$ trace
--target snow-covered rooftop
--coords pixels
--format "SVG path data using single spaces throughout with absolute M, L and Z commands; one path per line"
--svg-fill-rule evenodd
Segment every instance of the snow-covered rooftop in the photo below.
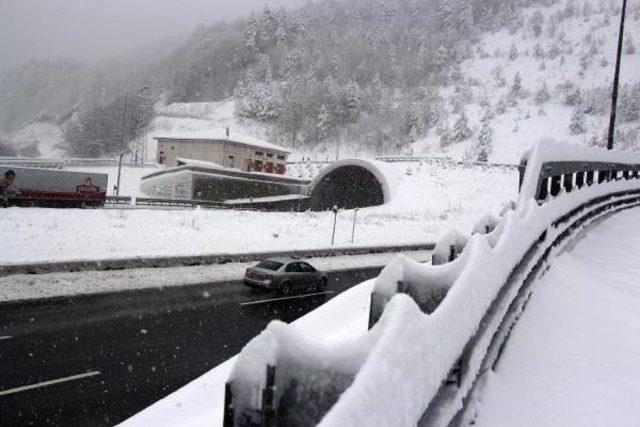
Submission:
M 199 131 L 177 132 L 171 132 L 170 134 L 154 135 L 153 139 L 173 139 L 178 141 L 191 140 L 214 141 L 226 140 L 227 138 L 224 128 L 221 130 L 207 130 Z M 252 136 L 231 132 L 228 141 L 238 144 L 246 145 L 259 148 L 268 149 L 288 154 L 293 153 L 290 149 L 258 139 Z

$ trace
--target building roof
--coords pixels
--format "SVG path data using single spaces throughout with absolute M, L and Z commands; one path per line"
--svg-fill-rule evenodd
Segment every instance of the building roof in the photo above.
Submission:
M 178 142 L 191 140 L 208 141 L 225 141 L 227 138 L 224 130 L 213 130 L 215 131 L 197 132 L 171 133 L 170 135 L 154 136 L 153 138 L 157 140 L 162 139 L 167 139 L 174 140 Z M 274 144 L 266 142 L 251 136 L 235 133 L 234 134 L 233 129 L 230 133 L 229 141 L 237 144 L 249 146 L 257 148 L 267 149 L 285 154 L 289 154 L 293 153 L 290 149 Z

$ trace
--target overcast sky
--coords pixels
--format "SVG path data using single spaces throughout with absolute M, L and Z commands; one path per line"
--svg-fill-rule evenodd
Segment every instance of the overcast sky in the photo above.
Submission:
M 198 23 L 209 23 L 247 16 L 253 11 L 261 12 L 266 4 L 272 8 L 300 6 L 307 0 L 0 0 L 0 69 L 24 62 L 32 58 L 69 58 L 83 61 L 112 57 L 138 46 L 173 35 L 189 33 Z

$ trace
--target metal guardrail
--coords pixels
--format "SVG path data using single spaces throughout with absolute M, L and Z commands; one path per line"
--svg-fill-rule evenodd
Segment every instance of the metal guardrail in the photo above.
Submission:
M 222 202 L 218 202 L 202 200 L 186 199 L 153 198 L 139 198 L 141 197 L 135 199 L 135 205 L 140 206 L 154 206 L 177 207 L 195 207 L 199 206 L 205 208 L 210 208 L 229 209 L 229 206 L 225 206 Z
M 74 261 L 0 266 L 0 276 L 16 274 L 38 274 L 58 272 L 94 271 L 111 270 L 119 270 L 139 268 L 161 268 L 219 264 L 224 264 L 232 262 L 250 262 L 275 257 L 288 257 L 309 258 L 398 252 L 426 250 L 431 250 L 436 246 L 432 243 L 412 243 L 414 244 L 379 246 L 361 246 L 324 248 L 284 251 L 273 251 L 242 253 L 224 253 L 204 255 L 179 256 L 173 257 L 145 257 L 126 259 L 112 259 L 89 261 Z
M 464 423 L 467 409 L 483 373 L 495 367 L 513 328 L 525 306 L 536 278 L 553 252 L 578 230 L 597 219 L 628 208 L 640 206 L 640 190 L 635 185 L 624 191 L 616 191 L 588 200 L 557 217 L 531 244 L 513 268 L 480 321 L 477 329 L 470 337 L 458 357 L 451 361 L 449 373 L 428 403 L 427 409 L 416 423 L 421 426 L 440 425 L 456 426 Z M 323 371 L 313 364 L 306 372 L 318 379 L 320 384 L 305 382 L 289 369 L 284 360 L 281 367 L 277 359 L 266 364 L 266 378 L 247 377 L 241 380 L 245 387 L 237 390 L 233 381 L 226 384 L 224 426 L 259 424 L 265 426 L 288 425 L 313 425 L 321 421 L 356 379 L 356 375 L 345 374 L 339 379 L 329 367 Z M 543 162 L 538 176 L 533 176 L 538 182 L 536 197 L 539 204 L 544 204 L 563 190 L 568 193 L 586 186 L 617 180 L 640 179 L 640 164 L 626 164 L 603 162 Z M 370 328 L 379 317 L 389 299 L 376 296 L 375 287 L 371 297 L 371 313 L 378 313 L 370 318 Z M 425 313 L 433 311 L 432 300 L 426 300 L 428 308 L 400 281 L 395 292 L 408 294 Z M 255 395 L 246 393 L 256 384 L 261 384 Z M 305 366 L 299 366 L 299 360 L 295 370 L 304 376 Z M 446 294 L 436 296 L 436 306 L 446 298 Z M 522 179 L 527 165 L 524 161 L 520 167 Z M 425 345 L 439 345 L 432 342 L 425 341 Z M 297 345 L 291 344 L 291 352 Z
M 105 204 L 114 205 L 130 205 L 132 200 L 132 198 L 128 196 L 107 196 L 105 200 Z
M 409 156 L 379 156 L 375 159 L 379 161 L 394 163 L 397 162 L 416 162 L 437 163 L 454 164 L 452 165 L 463 166 L 490 167 L 505 168 L 514 169 L 519 167 L 515 164 L 499 163 L 489 163 L 473 161 L 474 162 L 466 162 L 446 157 Z

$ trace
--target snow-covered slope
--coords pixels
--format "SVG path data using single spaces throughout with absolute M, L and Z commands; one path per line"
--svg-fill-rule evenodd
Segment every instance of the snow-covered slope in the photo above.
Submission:
M 535 7 L 524 9 L 521 23 L 513 23 L 516 30 L 504 29 L 493 34 L 485 34 L 473 48 L 473 58 L 464 61 L 460 68 L 460 80 L 441 92 L 454 104 L 459 97 L 471 102 L 465 106 L 473 136 L 466 140 L 449 146 L 443 150 L 454 157 L 460 158 L 470 151 L 478 137 L 485 105 L 489 107 L 492 117 L 489 122 L 494 132 L 493 149 L 489 159 L 495 162 L 517 162 L 523 152 L 543 136 L 588 145 L 596 137 L 600 145 L 609 124 L 609 102 L 606 97 L 613 80 L 621 2 L 595 2 L 588 0 L 565 0 L 548 7 Z M 640 84 L 640 48 L 629 49 L 629 43 L 636 46 L 640 41 L 640 1 L 630 0 L 628 5 L 622 63 L 621 84 Z M 582 92 L 583 109 L 591 108 L 588 90 L 601 89 L 603 97 L 595 100 L 598 114 L 586 113 L 584 129 L 575 135 L 571 134 L 569 126 L 576 107 L 566 102 L 577 88 Z M 639 148 L 640 120 L 622 124 L 632 134 L 621 137 L 621 143 L 630 148 Z M 416 143 L 413 152 L 440 152 L 439 137 L 432 128 L 427 138 Z M 516 74 L 521 77 L 521 89 L 518 96 L 511 95 Z M 446 119 L 451 128 L 455 127 L 459 114 L 451 112 Z M 640 111 L 639 91 L 630 101 Z M 500 114 L 499 104 L 504 104 L 505 112 Z M 548 100 L 541 90 L 546 85 Z M 623 108 L 624 99 L 620 99 L 619 108 Z

